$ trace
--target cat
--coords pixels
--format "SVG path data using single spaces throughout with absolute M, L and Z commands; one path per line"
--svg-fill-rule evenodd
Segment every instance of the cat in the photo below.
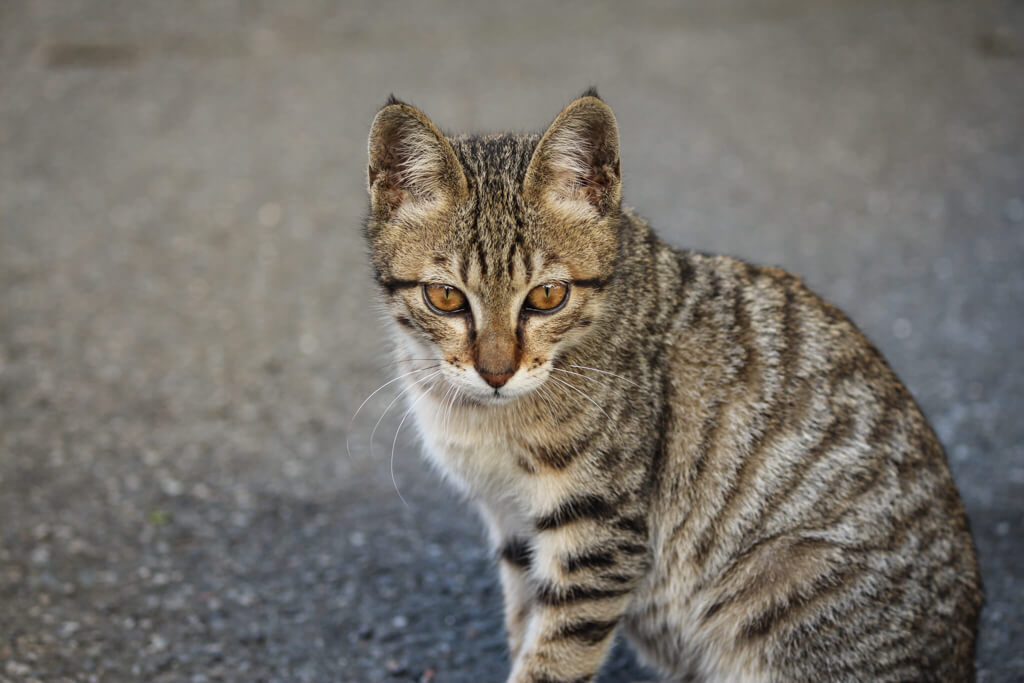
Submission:
M 369 139 L 367 240 L 373 269 L 392 327 L 411 411 L 431 462 L 480 510 L 498 558 L 513 683 L 593 682 L 617 634 L 625 636 L 646 664 L 677 681 L 971 681 L 982 593 L 972 536 L 942 448 L 909 392 L 874 347 L 845 315 L 784 270 L 670 247 L 622 202 L 617 123 L 609 106 L 592 90 L 565 107 L 543 135 L 445 136 L 421 111 L 392 97 L 375 117 Z

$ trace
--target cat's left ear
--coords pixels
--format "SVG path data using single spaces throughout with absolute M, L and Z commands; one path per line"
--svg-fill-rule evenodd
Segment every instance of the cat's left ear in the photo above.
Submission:
M 611 109 L 595 94 L 589 92 L 568 105 L 550 126 L 538 144 L 530 162 L 524 182 L 524 193 L 528 200 L 534 200 L 570 217 L 585 219 L 604 218 L 618 210 L 621 197 L 621 183 L 617 124 Z

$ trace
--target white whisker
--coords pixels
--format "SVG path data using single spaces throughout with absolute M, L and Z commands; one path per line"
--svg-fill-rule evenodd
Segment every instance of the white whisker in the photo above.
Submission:
M 394 472 L 394 459 L 398 436 L 403 425 L 407 418 L 412 412 L 417 404 L 430 393 L 434 386 L 432 383 L 419 397 L 417 397 L 405 412 L 395 432 L 390 459 L 390 472 L 394 487 L 400 499 L 408 507 L 410 507 L 400 492 Z
M 382 368 L 403 363 L 418 362 L 435 362 L 439 363 L 445 360 L 442 358 L 427 358 L 403 357 L 401 358 L 393 359 L 380 367 Z
M 454 410 L 454 406 L 460 395 L 460 391 L 457 386 L 453 385 L 455 390 L 450 400 L 447 408 L 447 412 L 445 420 L 445 432 L 450 433 L 451 420 Z
M 558 407 L 557 401 L 550 393 L 549 387 L 545 384 L 543 384 L 538 387 L 538 396 L 547 407 L 553 412 L 557 411 Z
M 371 433 L 370 441 L 371 459 L 373 456 L 373 442 L 375 434 L 378 428 L 386 415 L 398 400 L 405 394 L 418 384 L 426 381 L 440 374 L 442 370 L 437 370 L 426 377 L 420 378 L 403 389 L 392 401 L 385 409 L 376 423 Z
M 455 384 L 449 384 L 449 387 L 442 397 L 435 412 L 435 420 L 441 427 L 443 433 L 447 433 L 447 426 L 445 417 L 449 400 L 452 396 L 456 389 Z
M 596 382 L 601 386 L 608 386 L 596 378 L 593 378 L 579 373 L 552 366 L 552 370 L 566 374 L 573 375 L 585 379 L 589 381 Z
M 442 396 L 435 411 L 435 421 L 439 424 L 443 424 L 443 417 L 447 402 L 454 390 L 454 385 L 449 384 L 448 388 Z
M 402 374 L 384 383 L 370 394 L 363 401 L 353 414 L 350 420 L 346 434 L 346 448 L 349 458 L 352 458 L 350 446 L 350 436 L 354 422 L 359 413 L 369 400 L 384 388 L 407 376 L 439 367 L 440 364 L 410 371 Z
M 553 376 L 548 378 L 558 383 L 571 389 L 585 398 L 598 408 L 604 414 L 606 418 L 611 419 L 607 412 L 588 395 L 573 385 Z
M 640 388 L 641 385 L 621 375 L 597 368 L 573 364 L 566 364 L 570 367 L 585 370 L 589 370 L 620 379 L 629 383 L 636 387 Z

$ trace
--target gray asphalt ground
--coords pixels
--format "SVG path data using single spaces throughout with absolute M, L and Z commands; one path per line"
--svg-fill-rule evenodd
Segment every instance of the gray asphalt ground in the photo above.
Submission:
M 366 134 L 373 115 L 391 91 L 418 104 L 448 130 L 542 129 L 573 95 L 595 84 L 620 118 L 626 199 L 676 244 L 787 266 L 848 312 L 879 345 L 918 398 L 946 446 L 975 530 L 988 596 L 979 649 L 981 681 L 1024 680 L 1024 3 L 1012 1 L 763 0 L 759 2 L 529 2 L 330 2 L 5 0 L 0 6 L 0 681 L 500 681 L 506 671 L 498 587 L 479 524 L 419 458 L 412 434 L 396 432 L 402 413 L 391 384 L 351 418 L 365 396 L 393 376 L 361 242 Z M 621 649 L 603 681 L 641 680 L 648 676 Z

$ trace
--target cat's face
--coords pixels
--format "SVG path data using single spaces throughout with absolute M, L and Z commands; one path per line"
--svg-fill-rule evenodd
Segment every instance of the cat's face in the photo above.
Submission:
M 391 104 L 378 114 L 370 139 L 371 214 L 367 230 L 377 277 L 387 294 L 388 307 L 400 331 L 399 340 L 407 358 L 436 360 L 440 376 L 463 396 L 484 404 L 505 403 L 534 391 L 563 372 L 578 372 L 558 363 L 568 349 L 579 343 L 599 343 L 591 333 L 595 322 L 608 313 L 604 298 L 615 261 L 619 195 L 617 140 L 612 112 L 598 99 L 585 96 L 568 107 L 538 143 L 537 137 L 497 136 L 447 140 L 419 111 L 402 104 Z

